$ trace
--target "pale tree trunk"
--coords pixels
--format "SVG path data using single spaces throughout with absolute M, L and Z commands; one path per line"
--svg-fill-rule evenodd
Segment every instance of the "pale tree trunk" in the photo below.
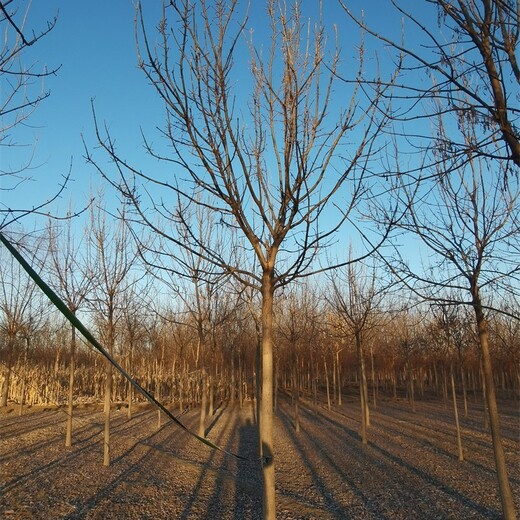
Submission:
M 230 394 L 229 398 L 232 405 L 234 405 L 235 401 L 236 386 L 235 365 L 234 356 L 232 356 L 231 363 L 231 370 L 230 368 L 231 373 L 230 386 Z
M 161 353 L 161 357 L 157 368 L 156 381 L 156 386 L 157 398 L 160 402 L 162 399 L 162 387 L 164 368 L 165 346 L 165 339 L 164 334 L 162 340 Z M 162 425 L 162 412 L 159 408 L 157 411 L 157 429 L 160 429 Z
M 326 386 L 327 404 L 328 410 L 331 410 L 330 388 L 329 378 L 326 360 L 326 358 L 324 355 L 324 369 L 326 382 Z
M 111 363 L 107 360 L 106 380 L 105 389 L 104 414 L 105 414 L 104 431 L 104 451 L 103 466 L 110 466 L 111 455 L 110 450 L 110 432 L 111 410 L 112 389 L 113 385 L 112 383 L 113 367 Z M 113 356 L 114 342 L 114 326 L 112 314 L 110 314 L 108 320 L 107 327 L 108 325 L 108 347 L 110 356 Z
M 358 331 L 355 334 L 358 363 L 360 399 L 361 413 L 361 436 L 363 445 L 367 445 L 367 428 L 370 424 L 369 419 L 368 397 L 366 373 L 361 336 Z
M 339 356 L 339 351 L 340 350 L 336 351 L 336 363 L 337 371 L 338 391 L 338 405 L 342 406 L 342 385 L 341 374 Z
M 205 437 L 205 428 L 207 405 L 207 389 L 206 372 L 205 368 L 202 368 L 201 373 L 201 401 L 199 418 L 199 422 L 198 435 L 201 437 Z
M 461 376 L 462 388 L 463 395 L 464 417 L 468 418 L 468 413 L 467 392 L 467 379 L 463 364 L 461 364 L 460 372 Z
M 477 289 L 475 288 L 473 298 L 473 306 L 475 311 L 480 345 L 482 356 L 482 365 L 489 418 L 500 494 L 504 517 L 507 520 L 512 520 L 516 519 L 516 514 L 510 485 L 507 470 L 504 451 L 502 443 L 502 437 L 494 384 L 492 366 L 489 350 L 489 335 L 485 318 Z
M 333 362 L 332 371 L 332 390 L 333 400 L 337 405 L 337 391 L 336 393 L 337 388 L 336 375 L 337 371 L 336 364 L 336 356 L 333 355 L 332 358 Z
M 133 395 L 133 385 L 127 380 L 127 418 L 131 420 L 133 411 L 132 409 Z M 129 349 L 128 366 L 127 368 L 129 373 L 132 374 L 133 370 L 133 341 L 130 341 Z
M 105 416 L 104 429 L 104 451 L 103 466 L 110 466 L 110 431 L 111 409 L 112 376 L 112 364 L 107 361 L 106 378 L 105 391 L 104 412 Z
M 377 406 L 376 398 L 377 400 L 377 385 L 375 372 L 374 361 L 373 347 L 371 346 L 370 350 L 371 362 L 371 370 L 372 382 L 373 402 L 373 406 L 375 410 Z
M 214 407 L 215 409 L 214 402 L 215 397 L 214 392 L 214 386 L 213 377 L 211 373 L 208 376 L 208 416 L 211 418 L 214 414 Z
M 452 395 L 454 411 L 454 417 L 455 421 L 457 438 L 458 454 L 458 461 L 464 461 L 462 442 L 457 403 L 455 383 L 453 368 L 451 365 L 450 369 L 451 383 Z
M 294 357 L 293 376 L 293 393 L 294 415 L 294 425 L 296 433 L 299 433 L 300 429 L 299 404 L 299 369 L 297 356 Z
M 76 339 L 76 330 L 74 326 L 72 326 L 71 331 L 70 357 L 69 372 L 69 386 L 68 391 L 67 414 L 66 432 L 65 447 L 71 447 L 72 443 L 72 433 L 73 411 L 74 382 L 75 361 Z
M 415 395 L 414 382 L 412 374 L 412 370 L 409 361 L 407 363 L 407 371 L 408 387 L 408 391 L 409 393 L 408 398 L 412 408 L 412 410 L 415 414 L 416 409 L 415 408 Z
M 273 301 L 274 291 L 272 275 L 272 271 L 264 271 L 262 282 L 262 385 L 260 431 L 262 450 L 263 499 L 263 520 L 275 520 L 276 516 L 275 493 L 275 475 L 273 433 Z
M 239 369 L 238 378 L 238 394 L 239 406 L 241 410 L 243 407 L 243 398 L 244 400 L 243 393 L 243 366 L 242 355 L 240 355 L 239 360 L 239 366 L 238 371 Z
M 6 362 L 4 365 L 4 379 L 0 399 L 0 407 L 6 407 L 8 403 L 9 389 L 11 375 L 12 361 L 12 356 L 14 345 L 14 339 L 13 335 L 8 333 L 8 340 Z
M 19 416 L 21 416 L 23 412 L 23 408 L 25 399 L 26 386 L 27 372 L 27 356 L 29 348 L 30 340 L 28 336 L 26 339 L 26 345 L 24 354 L 24 358 L 23 365 L 20 371 L 22 376 L 22 380 L 20 394 Z

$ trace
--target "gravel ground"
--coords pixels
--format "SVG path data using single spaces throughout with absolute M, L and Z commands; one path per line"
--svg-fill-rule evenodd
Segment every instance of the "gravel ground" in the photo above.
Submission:
M 102 465 L 102 440 L 103 418 L 100 405 L 77 407 L 72 448 L 64 448 L 65 413 L 55 408 L 43 407 L 25 409 L 21 418 L 15 405 L 0 410 L 0 517 L 8 519 L 261 519 L 261 477 L 256 455 L 257 438 L 253 406 L 249 402 L 244 408 L 224 406 L 217 410 L 208 429 L 208 438 L 226 449 L 247 457 L 245 461 L 208 449 L 171 423 L 158 426 L 157 412 L 144 405 L 137 407 L 132 419 L 128 420 L 124 409 L 114 410 L 112 436 L 112 465 L 107 468 Z M 357 400 L 350 395 L 342 405 L 329 410 L 306 401 L 301 405 L 301 428 L 299 434 L 294 431 L 292 408 L 288 399 L 280 398 L 274 427 L 275 445 L 278 519 L 464 519 L 501 518 L 490 436 L 483 428 L 483 411 L 480 405 L 471 402 L 468 418 L 461 417 L 465 461 L 459 463 L 451 407 L 435 401 L 417 401 L 415 414 L 405 400 L 381 400 L 371 414 L 368 446 L 362 448 L 358 434 L 359 416 Z M 499 402 L 510 478 L 517 508 L 520 512 L 520 417 L 518 401 Z M 183 414 L 182 421 L 195 429 L 198 419 L 196 410 Z

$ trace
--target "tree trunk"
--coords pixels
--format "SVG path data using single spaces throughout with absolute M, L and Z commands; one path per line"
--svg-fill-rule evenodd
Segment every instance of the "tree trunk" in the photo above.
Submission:
M 105 394 L 104 411 L 105 415 L 104 432 L 104 451 L 103 466 L 110 466 L 110 432 L 111 410 L 112 389 L 113 385 L 112 382 L 113 366 L 107 359 L 106 366 L 107 366 L 106 373 Z M 107 323 L 108 333 L 108 346 L 109 354 L 113 357 L 114 343 L 114 326 L 112 314 L 110 312 Z
M 206 372 L 203 367 L 201 374 L 201 401 L 199 418 L 199 422 L 198 435 L 201 437 L 205 437 L 205 424 L 206 420 L 207 400 L 207 389 Z
M 30 339 L 27 336 L 26 341 L 26 345 L 24 354 L 24 358 L 23 365 L 20 370 L 22 377 L 20 395 L 19 416 L 21 416 L 23 412 L 23 408 L 25 399 L 26 386 L 27 372 L 27 356 L 29 348 Z
M 112 376 L 112 364 L 107 361 L 106 379 L 105 390 L 104 412 L 105 416 L 104 429 L 104 451 L 103 466 L 110 466 L 110 431 L 111 409 Z
M 377 406 L 376 398 L 377 390 L 377 384 L 375 372 L 374 359 L 373 349 L 372 345 L 370 349 L 371 363 L 371 368 L 372 384 L 373 402 L 373 406 L 375 410 Z
M 299 404 L 299 369 L 297 361 L 297 356 L 294 360 L 295 362 L 293 368 L 293 393 L 294 415 L 294 425 L 296 433 L 299 433 L 300 429 Z
M 72 443 L 72 431 L 73 409 L 74 383 L 75 360 L 76 338 L 76 330 L 74 326 L 72 326 L 71 331 L 70 357 L 69 368 L 69 385 L 68 392 L 67 415 L 65 447 L 71 447 Z
M 262 448 L 263 501 L 263 520 L 275 520 L 276 516 L 275 493 L 275 467 L 274 462 L 273 431 L 273 298 L 274 294 L 273 271 L 264 270 L 262 282 L 262 387 L 260 433 Z
M 14 339 L 13 335 L 8 333 L 8 339 L 6 361 L 4 365 L 4 379 L 0 399 L 0 407 L 6 407 L 8 403 L 9 388 L 10 382 L 12 363 L 12 358 L 14 346 Z
M 326 383 L 326 388 L 327 402 L 328 410 L 331 410 L 330 388 L 330 385 L 328 373 L 326 359 L 324 355 L 324 368 Z
M 507 470 L 504 451 L 502 443 L 502 437 L 494 384 L 492 366 L 489 350 L 489 336 L 486 322 L 477 288 L 475 287 L 473 297 L 473 305 L 476 316 L 477 325 L 482 357 L 482 364 L 491 432 L 499 487 L 504 517 L 507 520 L 514 520 L 516 516 Z
M 337 371 L 338 391 L 338 405 L 342 406 L 342 385 L 341 374 L 339 356 L 339 351 L 340 350 L 336 351 L 336 365 Z
M 464 458 L 463 453 L 461 433 L 459 421 L 457 402 L 454 375 L 453 371 L 453 367 L 450 367 L 451 384 L 453 404 L 454 410 L 454 416 L 456 428 L 457 437 L 458 455 L 458 460 L 463 462 Z
M 363 445 L 367 445 L 367 428 L 369 424 L 368 398 L 367 383 L 363 351 L 360 332 L 356 332 L 355 336 L 358 361 L 360 399 L 361 413 L 361 436 Z
M 461 364 L 460 372 L 461 376 L 462 388 L 463 395 L 464 417 L 468 418 L 468 413 L 467 392 L 467 382 L 466 374 L 464 368 L 465 367 Z

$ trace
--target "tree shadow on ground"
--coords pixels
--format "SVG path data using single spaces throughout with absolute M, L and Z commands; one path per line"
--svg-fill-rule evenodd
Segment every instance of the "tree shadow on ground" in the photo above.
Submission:
M 442 492 L 451 501 L 457 501 L 473 514 L 477 513 L 483 518 L 500 518 L 499 512 L 476 502 L 435 476 L 400 456 L 378 446 L 376 442 L 369 441 L 368 446 L 362 448 L 361 443 L 351 444 L 345 443 L 345 454 L 349 461 L 350 470 L 356 472 L 356 466 L 372 468 L 373 474 L 377 471 L 383 475 L 392 475 L 402 480 L 401 488 L 396 490 L 402 496 L 409 496 L 410 501 L 416 501 L 425 503 L 429 501 L 427 488 L 432 487 Z M 362 491 L 362 486 L 357 486 L 353 480 L 347 477 L 346 481 L 356 494 L 366 505 L 368 511 L 380 518 L 381 516 L 376 506 L 373 510 L 369 502 L 373 502 L 374 490 Z M 346 431 L 351 438 L 355 438 L 356 434 L 346 429 L 344 424 L 332 418 L 324 411 L 318 410 L 316 420 L 324 425 L 325 430 L 329 429 L 326 424 L 333 427 L 337 432 Z M 430 503 L 428 512 L 434 517 L 443 515 L 442 503 L 436 504 Z M 308 440 L 318 452 L 322 451 L 319 442 L 310 435 Z M 330 456 L 323 451 L 321 455 L 325 461 L 330 462 Z M 308 410 L 308 419 L 312 418 L 312 411 Z M 340 461 L 333 461 L 332 467 L 334 468 Z M 339 438 L 337 442 L 343 442 Z M 384 486 L 384 480 L 380 484 Z
M 309 449 L 308 443 L 312 446 L 312 451 L 317 454 L 322 463 L 327 463 L 327 471 L 330 475 L 331 471 L 335 474 L 336 478 L 344 482 L 348 482 L 357 496 L 363 501 L 367 498 L 348 477 L 347 472 L 338 466 L 335 461 L 326 454 L 321 446 L 311 436 L 307 434 L 305 428 L 306 414 L 302 413 L 300 428 L 300 432 L 296 433 L 291 416 L 281 405 L 277 414 L 283 425 L 297 452 L 309 472 L 315 487 L 323 499 L 326 508 L 333 518 L 340 519 L 350 518 L 348 510 L 340 503 L 336 500 L 333 490 L 329 489 L 323 477 L 323 469 L 319 470 L 308 455 Z M 322 509 L 321 503 L 309 504 L 310 505 L 317 508 Z M 295 500 L 300 501 L 302 497 L 293 497 Z M 351 432 L 352 436 L 356 436 L 355 432 Z

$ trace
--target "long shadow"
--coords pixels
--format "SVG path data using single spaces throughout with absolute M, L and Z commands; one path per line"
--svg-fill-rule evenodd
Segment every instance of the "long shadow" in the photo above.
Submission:
M 229 457 L 222 461 L 217 470 L 215 483 L 212 495 L 208 503 L 205 518 L 211 519 L 224 517 L 228 518 L 253 519 L 261 519 L 261 478 L 260 467 L 257 455 L 258 437 L 257 429 L 248 418 L 244 425 L 237 428 L 237 422 L 243 419 L 237 406 L 229 410 L 230 417 L 222 433 L 223 437 L 227 435 L 228 439 L 225 448 L 236 453 L 245 459 L 236 459 Z M 231 492 L 234 492 L 234 506 L 229 498 Z M 233 507 L 233 513 L 224 515 L 224 512 Z M 238 448 L 235 444 L 238 435 Z M 231 428 L 231 434 L 227 433 Z
M 501 515 L 499 511 L 486 507 L 476 502 L 427 472 L 407 462 L 403 459 L 394 455 L 386 450 L 376 445 L 371 445 L 371 449 L 380 453 L 388 459 L 399 465 L 420 478 L 426 483 L 442 491 L 442 492 L 463 504 L 464 506 L 477 512 L 484 518 L 490 519 L 495 518 L 500 519 Z
M 20 450 L 23 449 L 23 456 L 26 457 L 41 452 L 57 443 L 63 442 L 64 438 L 64 432 L 50 432 L 46 438 L 38 442 L 32 442 L 29 447 L 21 445 L 19 450 L 13 451 L 1 457 L 0 458 L 0 463 L 6 463 L 11 460 L 20 456 Z M 73 450 L 77 446 L 90 441 L 94 438 L 99 435 L 100 430 L 94 423 L 84 425 L 84 426 L 73 431 Z M 43 429 L 51 425 L 40 428 Z M 63 450 L 67 450 L 64 446 Z
M 205 436 L 207 436 L 212 430 L 219 420 L 226 409 L 228 405 L 227 401 L 224 405 L 219 408 L 218 412 L 214 415 L 213 419 L 209 425 L 205 430 Z
M 344 506 L 335 499 L 334 494 L 328 487 L 307 454 L 304 444 L 300 436 L 303 434 L 314 447 L 314 451 L 319 454 L 321 460 L 326 461 L 329 465 L 338 475 L 341 480 L 349 483 L 356 494 L 365 503 L 365 498 L 363 494 L 347 476 L 345 472 L 340 468 L 336 464 L 322 449 L 321 445 L 315 442 L 310 435 L 306 433 L 304 424 L 301 424 L 300 435 L 295 433 L 290 415 L 283 409 L 283 406 L 279 406 L 279 411 L 278 416 L 286 430 L 294 445 L 309 471 L 314 484 L 324 500 L 328 512 L 335 518 L 341 520 L 349 517 L 348 512 Z M 320 504 L 308 504 L 314 507 L 320 508 Z M 297 500 L 301 500 L 301 497 L 293 497 Z
M 36 468 L 32 468 L 31 471 L 20 475 L 4 483 L 0 487 L 0 492 L 4 493 L 11 490 L 16 487 L 32 480 L 39 478 L 39 476 L 61 465 L 66 465 L 84 453 L 96 448 L 97 443 L 91 443 L 92 440 L 99 436 L 99 430 L 94 424 L 90 424 L 81 429 L 76 431 L 76 435 L 74 444 L 70 452 L 63 448 L 64 455 L 60 454 L 59 458 L 47 462 Z M 24 449 L 24 456 L 37 453 L 56 444 L 62 440 L 63 434 L 56 434 L 51 438 L 36 444 L 33 444 L 29 450 Z M 117 457 L 112 460 L 112 464 L 118 463 L 131 453 L 135 448 L 141 444 L 147 444 L 138 438 L 135 443 L 124 451 Z M 162 430 L 162 429 L 150 433 L 144 440 L 150 442 L 152 438 Z M 0 461 L 4 463 L 7 459 L 20 456 L 18 452 L 7 457 L 3 457 Z M 87 431 L 93 429 L 95 430 L 90 432 Z
M 195 503 L 200 498 L 200 494 L 205 480 L 209 472 L 209 469 L 213 463 L 217 453 L 215 450 L 212 450 L 206 462 L 203 467 L 196 484 L 182 512 L 178 518 L 181 520 L 188 520 L 192 517 L 191 513 Z M 230 413 L 219 435 L 216 440 L 216 444 L 220 444 L 226 428 L 233 419 L 233 414 Z
M 75 512 L 67 516 L 67 520 L 72 520 L 84 518 L 88 512 L 93 509 L 104 500 L 110 497 L 118 486 L 128 481 L 132 475 L 136 473 L 141 464 L 145 463 L 149 455 L 149 449 L 143 455 L 108 484 L 101 489 L 80 505 L 78 505 Z M 131 450 L 135 449 L 134 445 Z M 103 517 L 97 516 L 98 519 Z
M 103 501 L 111 496 L 118 486 L 128 483 L 134 475 L 140 475 L 144 467 L 150 462 L 150 452 L 157 451 L 172 456 L 176 454 L 170 449 L 164 448 L 163 444 L 170 444 L 170 440 L 174 439 L 178 441 L 178 437 L 173 433 L 157 442 L 153 439 L 163 434 L 168 429 L 177 428 L 170 420 L 154 431 L 151 431 L 145 438 L 136 438 L 135 442 L 121 453 L 120 455 L 112 460 L 112 466 L 121 463 L 140 447 L 144 447 L 145 453 L 130 463 L 128 468 L 111 481 L 109 485 L 105 486 L 87 500 L 78 508 L 76 512 L 66 518 L 73 520 L 82 518 L 90 511 Z M 144 417 L 139 423 L 147 422 L 148 418 L 151 422 L 156 415 L 148 411 L 143 411 Z
M 258 429 L 248 417 L 245 423 L 239 429 L 238 433 L 239 439 L 238 450 L 238 454 L 252 460 L 238 460 L 237 467 L 235 494 L 235 504 L 233 516 L 234 520 L 243 520 L 246 513 L 248 515 L 244 518 L 257 519 L 262 518 L 261 485 L 262 487 L 260 461 L 254 465 L 252 461 L 258 454 Z M 252 481 L 252 489 L 246 489 L 243 484 Z M 256 491 L 255 496 L 253 496 L 252 490 Z
M 72 449 L 79 444 L 91 441 L 94 438 L 99 435 L 102 423 L 92 418 L 92 413 L 89 413 L 90 419 L 87 419 L 85 414 L 79 417 L 73 416 L 73 420 L 80 422 L 82 426 L 73 428 L 73 445 Z M 45 439 L 38 442 L 34 442 L 29 446 L 23 446 L 23 456 L 28 456 L 42 451 L 57 443 L 61 442 L 64 438 L 64 432 L 58 431 L 50 431 Z M 141 412 L 134 417 L 139 418 L 136 423 L 133 418 L 130 422 L 130 424 L 123 419 L 123 423 L 117 423 L 117 417 L 113 422 L 110 433 L 119 435 L 130 432 L 134 428 L 138 426 L 149 419 L 145 416 L 146 412 Z M 19 432 L 18 436 L 24 435 L 33 431 L 43 430 L 47 428 L 54 428 L 58 423 L 47 424 L 41 425 L 41 415 L 38 419 L 40 423 L 30 430 L 25 430 L 21 435 Z M 18 451 L 12 452 L 0 457 L 0 463 L 5 463 L 20 455 Z
M 75 459 L 81 454 L 86 451 L 89 451 L 93 446 L 90 442 L 81 447 L 77 447 L 71 452 L 67 453 L 63 456 L 48 462 L 36 468 L 32 468 L 31 471 L 20 475 L 6 482 L 2 485 L 0 485 L 0 495 L 26 482 L 39 478 L 40 475 L 61 465 L 66 464 Z M 97 436 L 99 432 L 97 432 L 92 436 Z
M 33 413 L 25 415 L 13 417 L 8 422 L 2 419 L 2 424 L 0 430 L 5 429 L 8 433 L 1 432 L 1 436 L 3 440 L 7 440 L 11 438 L 19 437 L 37 431 L 54 424 L 52 421 L 52 416 L 57 414 L 48 415 L 42 419 L 42 412 L 33 412 Z M 42 420 L 46 422 L 42 426 Z
M 463 504 L 464 506 L 477 512 L 484 518 L 500 518 L 500 514 L 497 511 L 484 506 L 478 503 L 464 495 L 438 478 L 411 464 L 402 458 L 395 455 L 371 442 L 368 449 L 363 450 L 364 454 L 370 459 L 369 463 L 375 466 L 381 466 L 381 460 L 369 452 L 378 452 L 396 465 L 417 476 L 427 484 L 440 490 L 447 495 Z M 319 414 L 325 419 L 336 426 L 341 427 L 341 424 L 323 414 Z M 391 464 L 390 467 L 389 471 L 391 471 Z

